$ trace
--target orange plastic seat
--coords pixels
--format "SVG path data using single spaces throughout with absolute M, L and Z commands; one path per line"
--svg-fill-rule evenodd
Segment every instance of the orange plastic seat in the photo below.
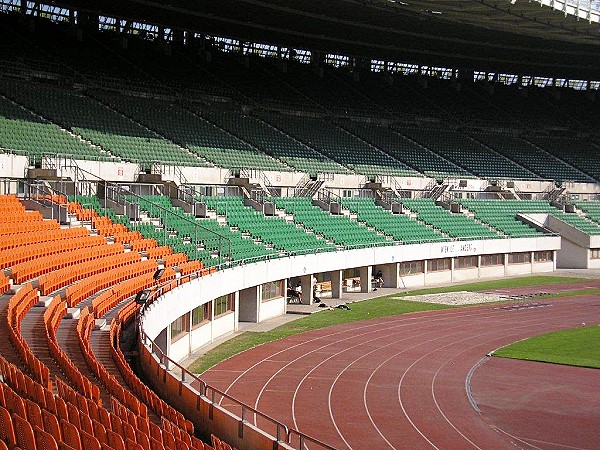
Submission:
M 23 449 L 27 449 L 36 450 L 36 443 L 34 434 L 33 429 L 30 423 L 25 419 L 13 413 L 12 417 L 14 430 L 16 439 L 16 444 Z
M 93 435 L 82 430 L 80 433 L 81 441 L 83 450 L 101 450 L 101 445 L 99 441 Z
M 46 432 L 38 427 L 35 427 L 35 438 L 37 450 L 58 450 L 58 444 L 56 440 L 50 433 Z
M 76 450 L 82 450 L 81 445 L 80 435 L 78 430 L 76 426 L 70 423 L 63 419 L 62 418 L 60 422 L 62 433 L 62 441 Z
M 0 441 L 6 442 L 8 445 L 12 447 L 16 445 L 16 439 L 11 416 L 10 412 L 6 409 L 0 406 Z

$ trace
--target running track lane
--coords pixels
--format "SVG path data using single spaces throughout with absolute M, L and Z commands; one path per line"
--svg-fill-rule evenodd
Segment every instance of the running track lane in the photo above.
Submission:
M 412 314 L 336 326 L 291 337 L 255 348 L 221 363 L 201 376 L 205 381 L 281 421 L 340 449 L 370 449 L 374 448 L 419 449 L 477 448 L 512 449 L 525 446 L 503 425 L 500 430 L 490 422 L 497 418 L 479 414 L 470 403 L 465 386 L 469 373 L 485 354 L 503 345 L 544 332 L 600 322 L 600 302 L 596 295 L 540 302 L 541 306 L 510 310 L 491 305 Z M 520 402 L 516 401 L 510 415 L 521 426 L 517 434 L 536 442 L 546 442 L 551 434 L 535 428 L 537 424 L 528 420 L 531 410 L 519 409 Z M 511 390 L 494 383 L 479 383 L 483 390 L 505 389 L 482 398 L 503 397 L 510 407 Z

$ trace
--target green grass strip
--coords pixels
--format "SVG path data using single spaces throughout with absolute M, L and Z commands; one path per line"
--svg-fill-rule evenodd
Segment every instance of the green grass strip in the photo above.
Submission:
M 600 368 L 600 326 L 581 326 L 581 327 L 538 336 L 515 343 L 494 352 L 494 356 L 532 361 L 546 362 L 565 365 L 594 368 Z
M 568 283 L 576 283 L 585 281 L 586 278 L 536 275 L 522 277 L 493 280 L 473 283 L 461 284 L 431 288 L 425 288 L 397 294 L 397 296 L 406 296 L 430 294 L 464 291 L 489 291 L 501 289 L 512 288 L 535 286 L 544 286 Z
M 585 281 L 585 278 L 550 276 L 543 276 L 539 275 L 486 281 L 480 282 L 414 290 L 371 299 L 367 301 L 352 303 L 350 311 L 337 309 L 330 311 L 323 311 L 288 323 L 269 331 L 263 332 L 245 332 L 227 341 L 206 353 L 191 364 L 187 369 L 194 373 L 201 373 L 220 362 L 255 346 L 304 332 L 339 324 L 368 319 L 404 314 L 412 312 L 445 309 L 453 307 L 446 305 L 398 300 L 398 297 L 462 291 L 488 291 L 496 289 L 530 286 L 540 286 L 564 283 L 573 283 Z M 591 293 L 590 289 L 584 293 Z

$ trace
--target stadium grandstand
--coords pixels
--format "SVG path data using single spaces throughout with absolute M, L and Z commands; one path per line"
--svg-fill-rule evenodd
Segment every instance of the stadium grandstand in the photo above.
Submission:
M 282 1 L 52 1 L 0 0 L 0 386 L 0 449 L 41 450 L 332 448 L 317 434 L 275 420 L 204 383 L 179 364 L 191 353 L 238 329 L 240 322 L 258 323 L 287 313 L 290 289 L 299 288 L 302 303 L 313 304 L 316 284 L 322 297 L 340 298 L 354 290 L 370 293 L 376 273 L 388 288 L 408 288 L 553 271 L 559 268 L 600 269 L 600 4 L 595 0 L 489 0 L 454 2 L 412 0 Z

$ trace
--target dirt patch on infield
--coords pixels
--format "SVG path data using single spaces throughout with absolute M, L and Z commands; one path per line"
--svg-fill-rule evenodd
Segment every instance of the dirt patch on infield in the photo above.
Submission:
M 505 301 L 511 298 L 506 295 L 495 293 L 472 292 L 466 291 L 460 291 L 458 292 L 454 292 L 430 294 L 418 295 L 414 296 L 394 297 L 395 299 L 439 304 L 460 306 L 461 305 L 467 305 Z

